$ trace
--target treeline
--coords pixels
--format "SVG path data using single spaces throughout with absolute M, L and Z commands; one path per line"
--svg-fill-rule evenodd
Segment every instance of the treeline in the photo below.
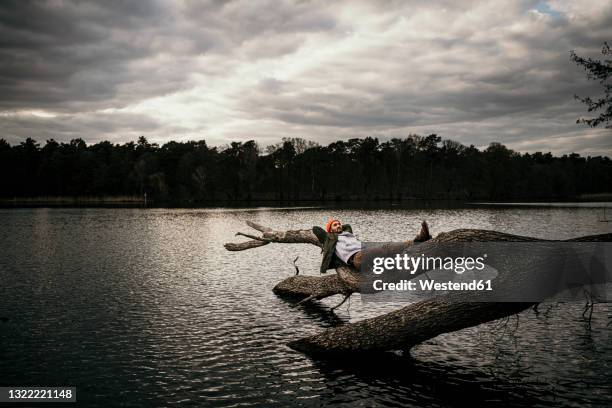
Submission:
M 490 200 L 565 199 L 579 195 L 609 192 L 612 185 L 612 161 L 607 157 L 581 157 L 578 153 L 556 157 L 548 153 L 519 154 L 498 143 L 493 143 L 483 150 L 441 138 L 434 134 L 425 137 L 414 135 L 381 143 L 377 138 L 352 139 L 323 146 L 297 138 L 285 139 L 276 145 L 261 149 L 255 141 L 235 142 L 223 147 L 209 147 L 205 141 L 169 142 L 161 146 L 150 143 L 143 136 L 136 142 L 113 144 L 107 141 L 89 145 L 79 138 L 63 144 L 50 139 L 42 146 L 31 138 L 13 147 L 0 138 L 0 194 L 1 198 L 53 196 L 109 196 L 144 195 L 156 202 L 174 202 L 193 203 L 211 201 L 264 200 L 347 200 L 408 199 L 412 198 Z

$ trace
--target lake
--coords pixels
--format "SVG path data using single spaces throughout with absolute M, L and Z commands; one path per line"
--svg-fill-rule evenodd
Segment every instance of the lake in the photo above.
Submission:
M 294 258 L 302 274 L 317 274 L 321 253 L 315 246 L 276 244 L 241 252 L 226 252 L 222 243 L 244 240 L 234 232 L 253 232 L 244 222 L 249 220 L 278 229 L 306 228 L 323 224 L 332 215 L 350 224 L 363 241 L 403 240 L 414 237 L 423 218 L 429 221 L 432 234 L 459 228 L 480 228 L 553 239 L 612 232 L 612 223 L 600 222 L 602 209 L 592 208 L 477 207 L 457 208 L 322 209 L 318 208 L 180 209 L 58 208 L 0 209 L 0 386 L 77 386 L 77 401 L 88 406 L 282 406 L 456 406 L 468 397 L 473 405 L 500 406 L 608 406 L 612 405 L 612 306 L 597 303 L 589 330 L 582 316 L 583 303 L 543 303 L 537 315 L 532 309 L 512 318 L 441 336 L 415 348 L 410 356 L 393 353 L 330 362 L 313 359 L 286 347 L 288 341 L 398 308 L 402 304 L 362 303 L 358 294 L 331 315 L 326 309 L 341 300 L 340 296 L 299 307 L 272 294 L 273 285 L 294 273 Z

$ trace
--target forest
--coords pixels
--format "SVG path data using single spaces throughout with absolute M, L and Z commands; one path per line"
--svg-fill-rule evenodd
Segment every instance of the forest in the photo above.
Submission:
M 531 200 L 570 199 L 587 194 L 609 193 L 612 185 L 612 162 L 609 157 L 583 157 L 575 153 L 558 157 L 548 153 L 518 153 L 499 143 L 492 143 L 484 149 L 468 146 L 432 134 L 427 136 L 411 135 L 382 142 L 372 137 L 336 141 L 326 146 L 299 138 L 283 138 L 280 143 L 262 148 L 253 140 L 211 147 L 205 141 L 169 142 L 162 145 L 151 143 L 142 135 L 136 142 L 117 144 L 105 141 L 89 145 L 80 138 L 63 144 L 50 139 L 43 145 L 30 138 L 14 146 L 0 138 L 0 198 L 4 200 L 33 197 L 78 197 L 147 196 L 152 203 L 201 203 L 219 201 L 296 201 L 445 199 L 458 200 Z

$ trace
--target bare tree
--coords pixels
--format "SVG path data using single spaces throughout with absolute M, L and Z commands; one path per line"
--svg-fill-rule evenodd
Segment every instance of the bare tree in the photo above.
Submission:
M 418 302 L 380 316 L 329 329 L 317 334 L 290 342 L 288 346 L 306 353 L 329 354 L 393 350 L 407 350 L 420 343 L 444 333 L 455 331 L 513 315 L 534 306 L 537 302 L 495 302 L 482 292 L 472 295 L 461 293 L 440 296 Z M 273 290 L 276 294 L 296 298 L 302 303 L 341 294 L 346 298 L 360 291 L 362 277 L 359 272 L 347 266 L 336 268 L 336 273 L 322 276 L 297 275 L 286 278 L 276 285 Z M 472 229 L 460 229 L 440 234 L 429 241 L 416 245 L 410 241 L 405 242 L 405 252 L 411 254 L 440 255 L 444 244 L 462 242 L 552 242 L 536 238 L 509 234 L 495 231 Z M 280 231 L 248 221 L 249 226 L 261 232 L 260 236 L 239 232 L 235 234 L 247 237 L 249 241 L 225 244 L 226 249 L 232 251 L 248 250 L 273 243 L 301 243 L 322 246 L 310 229 Z M 506 262 L 496 281 L 506 290 L 519 291 L 532 286 L 535 278 L 549 268 L 542 268 L 543 262 L 550 262 L 550 258 L 536 259 L 526 256 L 512 257 L 511 262 Z M 594 242 L 612 242 L 612 233 L 578 238 L 567 241 Z M 552 276 L 539 276 L 539 279 L 550 280 Z M 573 267 L 563 260 L 564 267 Z
M 593 80 L 598 82 L 602 85 L 604 92 L 604 96 L 594 100 L 590 97 L 581 97 L 575 94 L 575 98 L 588 106 L 588 112 L 594 112 L 601 111 L 600 115 L 589 119 L 582 118 L 578 119 L 576 123 L 584 123 L 592 127 L 605 123 L 607 128 L 612 128 L 612 124 L 609 123 L 612 121 L 612 83 L 609 82 L 612 75 L 612 59 L 603 59 L 601 60 L 589 58 L 584 58 L 577 55 L 575 51 L 571 51 L 571 60 L 583 68 L 586 72 L 588 80 Z M 607 42 L 605 41 L 601 52 L 604 57 L 612 55 L 612 52 Z

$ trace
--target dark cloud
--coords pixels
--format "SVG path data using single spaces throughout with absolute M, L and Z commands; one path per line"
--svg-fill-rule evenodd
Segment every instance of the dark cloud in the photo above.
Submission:
M 70 138 L 128 140 L 141 133 L 156 141 L 206 138 L 211 143 L 256 137 L 262 145 L 285 136 L 306 137 L 323 143 L 341 138 L 375 135 L 383 139 L 413 133 L 435 132 L 468 144 L 484 145 L 496 140 L 521 149 L 542 149 L 548 139 L 554 142 L 548 150 L 606 152 L 612 151 L 612 137 L 605 139 L 606 131 L 593 131 L 573 123 L 586 112 L 572 95 L 595 95 L 599 91 L 569 59 L 569 50 L 596 57 L 604 40 L 612 41 L 612 2 L 549 0 L 544 8 L 541 1 L 494 2 L 466 1 L 385 1 L 377 2 L 271 1 L 71 1 L 53 0 L 0 2 L 0 136 L 12 142 L 28 137 L 66 141 Z
M 5 96 L 0 100 L 0 109 L 38 108 L 65 110 L 86 104 L 90 107 L 100 106 L 91 103 L 109 101 L 117 95 L 119 84 L 141 79 L 143 77 L 126 69 L 130 63 L 151 55 L 150 45 L 138 42 L 139 35 L 145 27 L 155 23 L 162 13 L 155 7 L 142 7 L 142 2 L 125 3 L 121 2 L 103 3 L 16 1 L 0 5 L 0 93 Z M 142 97 L 150 93 L 150 88 L 142 86 Z M 147 71 L 139 75 L 148 75 Z
M 306 4 L 292 10 L 268 4 L 212 2 L 185 3 L 128 1 L 90 2 L 38 1 L 15 1 L 0 3 L 0 95 L 0 109 L 38 108 L 67 111 L 124 106 L 144 98 L 175 92 L 193 85 L 191 81 L 192 58 L 209 52 L 225 54 L 233 54 L 246 42 L 252 42 L 260 35 L 267 33 L 313 31 L 332 28 L 335 22 L 328 16 L 318 16 Z M 271 57 L 295 50 L 296 41 L 281 41 L 275 40 L 259 51 Z

